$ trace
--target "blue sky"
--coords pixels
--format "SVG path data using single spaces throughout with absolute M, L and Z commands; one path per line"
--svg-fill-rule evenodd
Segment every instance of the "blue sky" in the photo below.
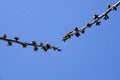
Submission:
M 69 40 L 65 43 L 61 41 L 65 33 L 69 31 L 74 29 L 75 26 L 82 27 L 85 23 L 93 20 L 92 16 L 96 13 L 99 14 L 103 13 L 107 8 L 107 4 L 114 4 L 119 0 L 82 0 L 84 1 L 78 0 L 0 0 L 0 36 L 6 33 L 11 40 L 15 36 L 19 37 L 21 41 L 25 41 L 30 42 L 33 40 L 40 42 L 49 43 L 59 47 L 64 51 L 58 52 L 50 50 L 47 53 L 40 49 L 38 52 L 34 52 L 32 47 L 28 47 L 25 49 L 22 48 L 21 45 L 15 44 L 11 47 L 6 46 L 6 42 L 0 40 L 0 80 L 120 80 L 120 43 L 120 35 L 119 37 L 120 31 L 120 26 L 119 28 L 120 22 L 120 6 L 117 11 L 112 11 L 109 15 L 110 19 L 108 21 L 102 20 L 102 25 L 97 27 L 93 24 L 92 28 L 86 30 L 85 34 L 78 38 L 74 37 Z

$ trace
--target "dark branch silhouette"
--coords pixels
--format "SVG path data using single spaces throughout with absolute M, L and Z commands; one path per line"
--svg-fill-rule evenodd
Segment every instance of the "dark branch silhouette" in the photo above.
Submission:
M 108 4 L 108 8 L 105 12 L 100 15 L 96 14 L 95 13 L 93 17 L 94 19 L 94 20 L 90 22 L 87 22 L 84 27 L 83 27 L 79 29 L 77 28 L 79 27 L 75 27 L 74 30 L 67 33 L 65 35 L 62 40 L 62 41 L 66 42 L 65 41 L 69 39 L 74 35 L 77 37 L 78 37 L 82 34 L 80 33 L 84 34 L 85 33 L 85 29 L 90 28 L 93 24 L 97 24 L 95 25 L 98 26 L 101 24 L 100 18 L 101 20 L 102 18 L 106 20 L 109 19 L 108 13 L 113 10 L 117 10 L 117 8 L 120 4 L 120 0 L 118 2 L 113 5 Z
M 38 46 L 39 47 L 45 51 L 49 51 L 47 50 L 52 49 L 56 51 L 60 51 L 62 50 L 57 47 L 53 46 L 52 45 L 48 43 L 49 44 L 43 44 L 41 41 L 38 45 L 36 42 L 37 41 L 32 41 L 31 43 L 19 41 L 19 38 L 18 37 L 14 37 L 14 39 L 10 39 L 6 37 L 8 36 L 5 34 L 1 37 L 0 36 L 0 40 L 6 41 L 7 42 L 7 46 L 12 46 L 13 43 L 16 43 L 22 45 L 23 48 L 26 48 L 28 46 L 33 46 L 34 51 L 37 51 L 38 50 Z
M 79 29 L 78 27 L 75 27 L 74 30 L 67 33 L 65 35 L 62 40 L 63 41 L 65 41 L 69 39 L 73 36 L 75 35 L 77 37 L 82 36 L 80 35 L 85 33 L 85 29 L 90 28 L 92 28 L 90 27 L 94 24 L 96 24 L 96 26 L 99 26 L 101 23 L 100 19 L 108 20 L 109 18 L 108 13 L 113 10 L 115 10 L 116 11 L 118 6 L 120 5 L 120 0 L 118 2 L 113 5 L 108 4 L 108 8 L 105 12 L 100 15 L 96 14 L 94 14 L 93 18 L 94 20 L 90 22 L 87 22 L 83 27 Z M 39 47 L 45 51 L 49 51 L 47 50 L 52 49 L 56 51 L 63 51 L 57 47 L 54 46 L 50 44 L 49 43 L 45 44 L 41 42 L 40 42 L 38 45 L 36 41 L 32 41 L 31 43 L 20 41 L 18 37 L 14 37 L 14 39 L 10 39 L 6 37 L 8 36 L 5 34 L 1 37 L 0 36 L 0 40 L 5 41 L 7 42 L 7 46 L 12 46 L 13 43 L 19 44 L 24 48 L 26 48 L 28 46 L 33 46 L 33 50 L 36 51 L 40 48 Z

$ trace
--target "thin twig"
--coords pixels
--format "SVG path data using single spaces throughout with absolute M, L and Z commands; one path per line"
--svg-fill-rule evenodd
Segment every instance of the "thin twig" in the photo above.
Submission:
M 42 47 L 40 48 L 44 50 L 45 51 L 49 51 L 47 50 L 52 49 L 56 51 L 60 51 L 62 50 L 57 47 L 53 46 L 48 43 L 49 44 L 43 44 L 41 41 L 38 45 L 36 42 L 37 41 L 33 41 L 30 43 L 21 41 L 20 42 L 18 37 L 14 37 L 14 39 L 10 39 L 6 37 L 8 36 L 5 34 L 1 37 L 0 36 L 0 40 L 2 40 L 8 42 L 7 46 L 8 44 L 8 46 L 12 46 L 12 42 L 13 43 L 19 44 L 23 46 L 23 48 L 26 48 L 28 46 L 33 46 L 34 47 L 34 51 L 37 51 L 39 46 L 40 47 Z
M 65 41 L 69 39 L 74 35 L 77 37 L 79 37 L 81 34 L 80 33 L 84 34 L 82 33 L 85 33 L 85 29 L 90 28 L 93 24 L 97 24 L 95 25 L 98 26 L 101 24 L 100 18 L 101 20 L 102 18 L 106 20 L 109 19 L 108 13 L 113 10 L 117 10 L 117 8 L 120 4 L 120 0 L 118 2 L 113 5 L 109 5 L 108 3 L 108 8 L 105 12 L 100 15 L 96 14 L 93 16 L 94 20 L 90 22 L 88 22 L 85 24 L 86 25 L 79 29 L 78 30 L 78 26 L 77 28 L 76 26 L 74 30 L 67 33 L 65 35 L 62 40 L 63 41 Z

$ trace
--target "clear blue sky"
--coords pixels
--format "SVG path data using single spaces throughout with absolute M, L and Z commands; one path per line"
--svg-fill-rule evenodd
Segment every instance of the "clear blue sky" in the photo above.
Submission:
M 20 46 L 22 45 L 15 44 L 11 47 L 7 47 L 5 41 L 0 41 L 0 80 L 120 80 L 120 25 L 120 6 L 117 11 L 113 11 L 109 14 L 110 18 L 108 21 L 102 20 L 101 26 L 97 27 L 93 24 L 92 28 L 86 30 L 86 33 L 79 38 L 74 37 L 66 42 L 65 43 L 61 41 L 62 38 L 65 33 L 71 30 L 76 26 L 80 27 L 84 26 L 85 23 L 93 20 L 92 16 L 96 13 L 100 14 L 106 10 L 108 3 L 113 4 L 119 0 L 0 0 L 0 36 L 7 34 L 9 38 L 13 38 L 14 36 L 18 36 L 21 41 L 25 41 L 30 42 L 33 40 L 40 42 L 49 43 L 59 47 L 64 51 L 58 52 L 50 50 L 47 53 L 40 49 L 38 52 L 34 52 L 32 47 L 28 47 L 25 49 Z

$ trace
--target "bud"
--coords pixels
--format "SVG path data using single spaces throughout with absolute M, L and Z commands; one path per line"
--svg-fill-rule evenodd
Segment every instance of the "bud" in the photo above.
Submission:
M 74 36 L 79 37 L 80 35 L 80 33 L 78 32 L 74 34 L 76 35 Z
M 98 14 L 94 14 L 94 17 L 93 15 L 94 20 L 99 18 Z
M 109 17 L 106 13 L 103 18 L 106 20 L 110 18 Z
M 20 39 L 18 37 L 14 37 L 15 41 L 18 41 Z
M 49 50 L 47 49 L 46 46 L 42 46 L 42 49 L 45 51 Z
M 67 39 L 63 37 L 62 41 L 64 41 L 64 43 Z
M 85 33 L 85 29 L 80 29 L 81 34 L 82 33 Z
M 35 45 L 37 44 L 36 41 L 32 41 L 32 44 Z
M 40 44 L 41 48 L 43 45 L 43 43 L 41 41 Z
M 75 27 L 74 31 L 79 31 L 78 27 Z
M 86 23 L 86 27 L 90 27 L 89 28 L 93 25 L 90 23 Z
M 37 51 L 38 49 L 38 47 L 36 46 L 34 46 L 34 51 Z
M 26 48 L 27 46 L 26 42 L 23 42 L 22 44 L 23 48 Z
M 110 4 L 106 5 L 108 6 L 108 9 L 112 7 L 111 6 Z
M 101 21 L 97 21 L 96 24 L 96 26 L 99 26 L 101 23 Z
M 6 39 L 7 37 L 7 35 L 5 33 L 2 38 L 2 39 Z
M 9 40 L 7 46 L 12 46 L 12 42 L 10 41 Z
M 46 48 L 49 49 L 51 49 L 51 45 L 48 43 L 47 45 L 46 43 Z
M 112 11 L 113 10 L 117 10 L 117 7 L 115 6 L 111 6 Z

